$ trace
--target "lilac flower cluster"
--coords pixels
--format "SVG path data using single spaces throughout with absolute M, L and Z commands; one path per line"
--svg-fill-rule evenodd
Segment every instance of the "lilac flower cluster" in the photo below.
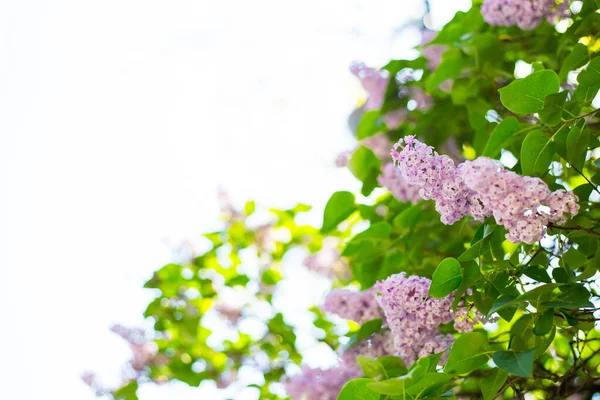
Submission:
M 333 313 L 343 318 L 351 320 L 359 323 L 363 323 L 372 319 L 383 318 L 381 311 L 375 297 L 375 293 L 373 288 L 360 292 L 342 289 L 334 289 L 328 294 L 321 308 L 323 312 Z
M 393 163 L 387 163 L 382 168 L 382 174 L 378 178 L 378 183 L 383 187 L 387 188 L 398 201 L 403 202 L 409 201 L 416 205 L 422 198 L 419 194 L 419 187 L 407 183 L 400 171 Z
M 427 296 L 431 282 L 428 278 L 413 276 L 409 277 L 403 272 L 392 276 L 387 279 L 376 283 L 374 287 L 377 291 L 377 300 L 386 317 L 387 323 L 394 336 L 396 350 L 407 366 L 411 365 L 419 358 L 443 351 L 452 344 L 454 339 L 452 335 L 441 335 L 438 326 L 453 321 L 454 316 L 451 310 L 453 295 L 442 299 L 435 299 Z
M 344 385 L 350 380 L 363 376 L 359 366 L 355 364 L 344 365 L 334 368 L 328 369 L 310 368 L 306 366 L 302 366 L 302 373 L 289 378 L 284 384 L 288 396 L 293 400 L 303 400 L 307 399 L 314 400 L 335 400 Z
M 557 4 L 557 0 L 485 0 L 481 8 L 482 15 L 488 24 L 496 26 L 517 26 L 523 30 L 531 30 L 539 26 L 545 17 L 550 23 L 554 23 L 560 18 L 564 18 L 569 16 L 569 0 L 562 0 Z
M 434 152 L 433 148 L 415 140 L 413 136 L 408 136 L 396 143 L 392 152 L 392 158 L 397 164 L 402 175 L 408 184 L 415 185 L 420 188 L 419 193 L 424 200 L 436 199 L 436 209 L 441 215 L 442 222 L 446 224 L 452 224 L 466 215 L 472 215 L 477 219 L 481 220 L 486 216 L 479 202 L 470 200 L 470 191 L 459 176 L 453 160 L 447 156 L 441 156 Z M 397 147 L 402 147 L 401 152 L 397 151 Z
M 392 152 L 392 156 L 407 183 L 420 187 L 420 195 L 425 199 L 433 199 L 436 203 L 436 210 L 440 213 L 442 223 L 451 224 L 468 215 L 480 221 L 487 217 L 493 216 L 497 224 L 503 225 L 508 231 L 506 238 L 514 243 L 533 243 L 541 239 L 545 232 L 545 227 L 550 223 L 565 223 L 568 214 L 575 216 L 579 210 L 578 199 L 573 193 L 562 190 L 551 192 L 546 184 L 539 178 L 522 177 L 511 171 L 506 171 L 500 163 L 485 157 L 480 157 L 473 161 L 466 161 L 456 166 L 448 156 L 441 156 L 430 147 L 408 135 L 396 144 Z

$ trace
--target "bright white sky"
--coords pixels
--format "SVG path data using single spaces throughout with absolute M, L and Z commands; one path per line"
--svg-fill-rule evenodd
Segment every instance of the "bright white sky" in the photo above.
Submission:
M 216 187 L 221 183 L 238 202 L 253 197 L 264 205 L 286 206 L 298 201 L 312 203 L 321 208 L 332 191 L 357 187 L 349 173 L 332 167 L 335 155 L 353 146 L 345 122 L 361 94 L 359 85 L 346 70 L 353 59 L 379 66 L 394 57 L 406 56 L 419 39 L 413 31 L 400 37 L 395 31 L 406 20 L 420 15 L 423 6 L 417 0 L 190 1 L 118 0 L 0 0 L 0 301 L 3 309 L 0 325 L 0 399 L 92 400 L 94 396 L 78 379 L 83 369 L 95 369 L 108 383 L 115 381 L 119 365 L 130 357 L 126 345 L 107 329 L 115 321 L 130 325 L 142 323 L 141 312 L 151 296 L 140 288 L 145 279 L 172 255 L 163 242 L 177 243 L 211 228 L 217 219 Z M 182 384 L 143 391 L 142 400 L 199 398 Z M 457 8 L 467 9 L 469 0 L 432 0 L 435 26 L 449 19 Z M 204 393 L 202 399 L 218 399 L 214 393 Z

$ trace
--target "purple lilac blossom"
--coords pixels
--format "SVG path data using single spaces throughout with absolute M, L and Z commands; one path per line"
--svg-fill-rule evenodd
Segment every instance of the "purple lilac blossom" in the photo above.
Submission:
M 389 327 L 394 335 L 394 341 L 397 352 L 406 365 L 411 365 L 420 357 L 427 356 L 444 350 L 453 340 L 452 336 L 440 335 L 439 325 L 451 322 L 453 318 L 451 310 L 452 298 L 436 299 L 428 298 L 427 294 L 431 280 L 416 276 L 406 277 L 405 272 L 391 276 L 383 281 L 377 282 L 374 286 L 378 292 L 377 300 L 384 312 Z
M 444 335 L 440 333 L 439 325 L 454 322 L 458 332 L 467 332 L 472 331 L 475 324 L 483 321 L 483 315 L 475 313 L 471 313 L 463 308 L 458 308 L 456 315 L 451 312 L 454 295 L 439 299 L 428 297 L 431 280 L 423 277 L 413 276 L 407 277 L 403 272 L 391 276 L 385 280 L 376 283 L 374 287 L 377 291 L 377 300 L 384 313 L 389 327 L 394 337 L 394 342 L 397 354 L 402 358 L 406 365 L 411 365 L 419 358 L 444 351 L 453 343 L 454 339 L 452 335 Z
M 489 24 L 495 26 L 517 26 L 523 30 L 532 30 L 539 26 L 543 19 L 547 19 L 551 23 L 555 23 L 558 19 L 568 17 L 569 15 L 569 0 L 565 0 L 557 4 L 556 0 L 485 0 L 481 7 L 481 11 L 485 21 Z
M 293 400 L 335 400 L 345 383 L 350 380 L 363 376 L 359 366 L 355 364 L 351 364 L 329 369 L 310 368 L 306 366 L 302 366 L 302 373 L 289 378 L 284 384 L 288 396 Z
M 419 194 L 419 187 L 417 186 L 408 184 L 399 170 L 394 164 L 390 162 L 382 166 L 382 173 L 378 178 L 378 183 L 383 187 L 387 188 L 398 201 L 403 202 L 409 201 L 416 205 L 422 198 Z
M 472 214 L 476 219 L 482 220 L 483 216 L 477 206 L 473 208 L 473 213 L 471 213 L 471 204 L 469 200 L 469 190 L 457 173 L 454 161 L 447 156 L 439 156 L 432 148 L 417 140 L 412 136 L 408 136 L 396 144 L 392 152 L 392 157 L 397 164 L 406 182 L 411 185 L 416 185 L 420 187 L 419 195 L 426 200 L 432 199 L 436 200 L 436 210 L 440 213 L 442 222 L 446 224 L 452 224 L 466 215 Z M 402 151 L 397 151 L 397 147 L 403 147 Z
M 325 238 L 322 249 L 316 253 L 312 254 L 304 259 L 303 264 L 305 266 L 310 270 L 318 274 L 332 279 L 336 277 L 345 280 L 350 279 L 350 273 L 348 265 L 344 258 L 343 259 L 337 247 L 338 241 L 333 238 Z
M 441 62 L 442 60 L 442 55 L 446 49 L 446 46 L 440 45 L 426 45 L 430 42 L 436 37 L 437 33 L 431 30 L 424 30 L 423 32 L 421 41 L 422 53 L 426 59 L 428 68 L 432 71 L 435 71 Z
M 328 294 L 321 308 L 322 311 L 335 314 L 343 318 L 351 320 L 359 323 L 363 323 L 375 319 L 383 317 L 376 299 L 375 298 L 375 290 L 372 288 L 364 291 L 355 291 L 343 289 L 334 289 Z
M 362 145 L 371 150 L 379 159 L 384 160 L 390 160 L 390 149 L 392 144 L 385 133 L 380 133 L 375 135 L 368 137 L 362 140 Z
M 377 70 L 367 66 L 363 63 L 357 62 L 351 65 L 350 70 L 355 76 L 359 78 L 364 89 L 367 93 L 368 98 L 365 107 L 368 110 L 379 109 L 383 104 L 384 97 L 389 78 L 389 73 L 384 70 Z
M 383 116 L 383 120 L 388 128 L 391 130 L 393 130 L 397 128 L 407 119 L 408 113 L 406 109 L 399 109 L 387 113 Z
M 436 200 L 436 209 L 441 215 L 441 221 L 446 224 L 452 224 L 464 216 L 469 215 L 480 221 L 489 216 L 493 216 L 497 224 L 503 225 L 507 230 L 506 238 L 514 243 L 533 243 L 541 239 L 548 224 L 566 222 L 566 214 L 576 215 L 579 209 L 577 196 L 564 190 L 551 192 L 546 184 L 541 179 L 527 176 L 522 177 L 511 171 L 507 171 L 500 163 L 485 157 L 479 157 L 473 161 L 466 161 L 455 167 L 453 161 L 446 156 L 441 156 L 430 147 L 410 136 L 399 140 L 392 150 L 392 156 L 407 183 L 420 186 L 420 193 L 423 198 Z

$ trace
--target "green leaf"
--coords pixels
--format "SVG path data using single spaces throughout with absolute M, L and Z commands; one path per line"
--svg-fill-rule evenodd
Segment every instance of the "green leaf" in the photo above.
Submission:
M 462 273 L 460 264 L 455 258 L 446 258 L 441 262 L 433 273 L 432 280 L 428 295 L 435 298 L 442 298 L 447 296 L 459 286 L 462 281 Z
M 407 208 L 402 211 L 394 218 L 393 222 L 394 226 L 399 227 L 414 228 L 419 221 L 422 216 L 422 210 L 423 206 L 422 202 Z
M 138 381 L 132 380 L 114 392 L 113 396 L 115 400 L 138 400 L 137 392 L 138 388 Z
M 335 229 L 339 223 L 340 223 L 350 216 L 357 208 L 355 202 L 355 195 L 346 191 L 340 191 L 333 194 L 327 203 L 324 212 L 323 225 L 320 232 L 326 233 Z
M 445 366 L 444 371 L 451 373 L 463 374 L 468 373 L 488 363 L 489 357 L 486 353 L 488 348 L 488 341 L 487 334 L 482 332 L 471 332 L 459 336 L 452 346 Z
M 554 313 L 554 309 L 550 308 L 545 311 L 537 317 L 533 331 L 536 336 L 542 336 L 548 334 L 552 329 L 553 325 Z
M 563 256 L 561 262 L 565 264 L 572 270 L 579 268 L 586 264 L 587 264 L 588 260 L 586 255 L 580 251 L 572 247 Z
M 569 92 L 565 90 L 565 91 L 554 94 L 547 95 L 544 101 L 544 105 L 543 109 L 539 111 L 539 114 L 541 122 L 549 126 L 555 126 L 560 123 L 562 119 L 563 107 L 566 99 Z
M 481 389 L 483 396 L 483 400 L 491 400 L 495 397 L 498 392 L 504 385 L 508 377 L 508 373 L 504 370 L 496 368 L 489 374 L 484 378 L 481 385 Z
M 506 351 L 500 351 L 495 353 L 492 357 L 495 364 L 499 367 L 511 373 L 528 378 L 532 377 L 532 370 L 535 350 L 531 350 L 526 352 L 517 352 L 510 350 Z
M 385 375 L 385 369 L 383 365 L 377 360 L 366 357 L 360 355 L 357 357 L 357 361 L 362 370 L 366 378 L 372 378 L 376 377 L 380 375 Z
M 580 72 L 577 79 L 580 84 L 589 87 L 591 87 L 595 85 L 600 84 L 600 56 L 590 61 L 588 65 L 584 70 Z
M 560 80 L 557 74 L 551 70 L 542 70 L 544 71 L 535 72 L 528 76 L 522 79 L 517 79 L 507 86 L 499 90 L 502 104 L 511 111 L 518 114 L 531 114 L 540 110 L 544 105 L 544 100 L 547 95 L 557 93 L 560 87 Z
M 529 133 L 524 140 L 521 147 L 521 160 L 522 171 L 524 175 L 540 175 L 546 172 L 554 154 L 552 143 L 547 136 L 538 130 L 536 130 Z
M 369 110 L 364 112 L 357 126 L 357 139 L 360 140 L 364 139 L 384 130 L 385 126 L 381 119 L 381 112 L 378 110 Z
M 426 86 L 427 92 L 432 92 L 441 84 L 446 80 L 456 78 L 462 71 L 468 61 L 468 57 L 464 56 L 461 50 L 455 47 L 453 47 L 443 53 L 442 57 L 442 61 L 433 74 L 429 76 L 426 82 Z
M 373 170 L 375 170 L 379 173 L 381 162 L 370 149 L 363 146 L 360 146 L 352 155 L 348 163 L 348 167 L 354 176 L 361 181 L 365 181 L 367 178 L 372 177 Z
M 496 312 L 507 307 L 509 304 L 513 304 L 514 299 L 516 298 L 514 296 L 506 295 L 502 295 L 494 302 L 487 315 L 490 316 L 495 312 Z
M 490 239 L 490 235 L 492 235 L 496 227 L 495 225 L 485 225 L 477 232 L 482 234 L 480 238 L 476 235 L 472 242 L 470 247 L 463 253 L 459 256 L 458 260 L 461 262 L 470 261 L 475 259 L 489 250 L 489 246 L 487 246 Z M 475 239 L 479 239 L 476 242 Z
M 407 370 L 404 363 L 401 358 L 394 356 L 382 356 L 376 359 L 382 364 L 386 372 L 389 377 L 394 377 L 403 375 L 407 373 Z
M 406 396 L 406 389 L 414 383 L 414 380 L 411 373 L 400 377 L 370 383 L 367 385 L 368 389 L 372 390 L 373 392 L 386 395 L 402 395 Z M 412 399 L 412 396 L 409 396 L 405 399 Z
M 551 283 L 540 286 L 521 295 L 517 296 L 505 295 L 498 298 L 488 313 L 488 316 L 494 312 L 508 307 L 512 307 L 523 304 L 527 301 L 537 308 L 542 301 L 549 299 L 554 289 L 555 289 L 560 285 L 555 283 Z
M 567 161 L 578 169 L 582 169 L 585 162 L 587 149 L 590 139 L 589 130 L 585 126 L 585 122 L 582 118 L 569 132 L 566 142 Z
M 382 319 L 378 318 L 380 319 L 375 319 L 368 321 L 361 325 L 358 331 L 353 334 L 348 342 L 345 347 L 346 350 L 354 345 L 380 331 L 382 327 Z
M 422 398 L 427 397 L 434 393 L 437 390 L 444 387 L 453 377 L 453 375 L 447 373 L 429 372 L 418 379 L 415 379 L 415 383 L 409 386 L 406 391 L 407 394 L 416 398 Z
M 543 302 L 541 306 L 571 309 L 585 308 L 594 306 L 589 300 L 591 294 L 582 284 L 573 284 L 561 286 L 562 293 L 554 299 L 550 301 Z
M 523 274 L 537 281 L 547 283 L 551 283 L 551 279 L 547 271 L 543 267 L 539 266 L 527 266 L 522 269 Z
M 561 67 L 559 75 L 560 79 L 564 81 L 567 77 L 568 73 L 583 66 L 587 63 L 589 59 L 587 46 L 586 46 L 578 42 L 573 48 L 570 54 L 565 58 Z
M 370 390 L 367 386 L 375 381 L 372 379 L 361 378 L 357 379 L 354 379 L 346 383 L 338 395 L 337 400 L 379 400 L 380 396 L 376 393 Z
M 483 151 L 482 155 L 488 157 L 493 158 L 498 155 L 506 142 L 516 133 L 520 131 L 520 125 L 517 118 L 511 116 L 502 120 L 498 126 L 493 131 Z

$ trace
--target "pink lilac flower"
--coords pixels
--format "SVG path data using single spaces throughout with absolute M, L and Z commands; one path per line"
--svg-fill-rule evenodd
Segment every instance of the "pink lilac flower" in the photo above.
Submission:
M 302 373 L 291 377 L 284 383 L 285 389 L 289 397 L 293 400 L 335 400 L 344 385 L 350 380 L 362 376 L 362 373 L 358 365 L 352 364 L 329 369 L 313 369 L 306 366 L 302 366 Z
M 456 315 L 452 313 L 453 294 L 441 299 L 436 299 L 428 296 L 431 280 L 423 277 L 413 276 L 407 277 L 405 272 L 390 276 L 385 280 L 376 283 L 374 287 L 377 291 L 377 300 L 385 315 L 387 323 L 394 337 L 394 343 L 397 353 L 407 365 L 411 365 L 419 358 L 444 351 L 452 344 L 454 339 L 452 335 L 444 335 L 440 333 L 439 326 L 454 321 L 460 332 L 472 331 L 474 325 L 484 318 L 480 315 L 469 315 L 469 312 L 460 308 Z
M 519 175 L 504 168 L 500 163 L 485 157 L 480 157 L 473 161 L 466 161 L 455 167 L 454 163 L 448 156 L 441 156 L 430 147 L 408 135 L 396 144 L 392 152 L 392 156 L 407 183 L 420 187 L 420 195 L 425 199 L 433 199 L 436 203 L 436 210 L 440 213 L 442 223 L 451 224 L 468 215 L 480 221 L 487 217 L 493 216 L 497 224 L 503 225 L 507 230 L 506 238 L 515 243 L 532 243 L 540 240 L 545 233 L 545 227 L 551 223 L 565 223 L 567 214 L 576 215 L 579 209 L 577 196 L 572 193 L 561 190 L 552 193 L 542 179 Z
M 322 311 L 335 314 L 343 318 L 351 320 L 359 323 L 363 323 L 367 321 L 383 317 L 376 299 L 375 298 L 375 290 L 372 288 L 364 291 L 356 291 L 341 289 L 334 289 L 328 294 L 321 308 Z
M 349 268 L 347 262 L 342 257 L 337 247 L 338 241 L 332 238 L 325 238 L 322 249 L 316 253 L 309 256 L 304 259 L 303 264 L 305 266 L 310 270 L 328 278 L 333 278 L 337 277 L 341 279 L 346 280 L 350 278 L 349 273 Z
M 383 116 L 383 120 L 388 128 L 391 130 L 393 130 L 397 128 L 407 119 L 408 113 L 406 109 L 400 109 L 389 112 Z
M 434 39 L 437 34 L 435 31 L 429 30 L 424 30 L 422 36 L 421 43 L 422 49 L 422 53 L 427 60 L 427 66 L 431 71 L 435 71 L 441 62 L 442 60 L 442 55 L 446 49 L 446 46 L 440 45 L 426 45 Z
M 360 80 L 363 87 L 367 93 L 368 98 L 365 107 L 368 110 L 379 109 L 383 104 L 385 93 L 389 79 L 389 73 L 384 70 L 377 70 L 367 66 L 363 63 L 357 62 L 351 65 L 350 70 Z
M 416 108 L 423 111 L 427 111 L 432 105 L 433 101 L 432 97 L 419 87 L 415 86 L 411 86 L 409 92 L 411 99 L 416 102 Z
M 379 159 L 383 160 L 390 159 L 390 149 L 393 143 L 390 141 L 385 133 L 380 133 L 375 135 L 368 137 L 362 140 L 362 145 L 371 150 Z
M 406 182 L 411 185 L 416 185 L 420 187 L 419 195 L 426 200 L 432 199 L 436 200 L 436 210 L 440 213 L 442 222 L 446 224 L 452 224 L 469 213 L 471 206 L 469 199 L 469 190 L 457 173 L 454 161 L 447 156 L 439 156 L 432 148 L 417 140 L 412 136 L 408 136 L 396 144 L 392 152 L 392 157 L 397 164 Z M 401 152 L 396 151 L 397 147 L 403 147 Z M 478 215 L 476 219 L 484 219 Z
M 350 151 L 345 151 L 339 154 L 338 154 L 335 160 L 335 166 L 341 168 L 347 166 L 350 157 L 352 152 Z
M 419 187 L 415 185 L 411 185 L 406 182 L 398 168 L 392 163 L 386 163 L 382 168 L 382 173 L 378 178 L 378 183 L 383 187 L 387 188 L 398 201 L 403 202 L 411 201 L 414 205 L 422 199 L 419 193 Z
M 568 17 L 569 15 L 569 0 L 565 0 L 557 4 L 556 0 L 485 0 L 481 7 L 481 11 L 485 21 L 490 25 L 499 26 L 517 26 L 523 30 L 531 30 L 539 26 L 543 19 L 547 19 L 551 23 L 555 23 L 558 19 Z
M 236 306 L 224 302 L 220 302 L 216 304 L 215 309 L 221 316 L 234 325 L 238 323 L 242 316 L 242 307 Z
M 143 370 L 146 366 L 150 364 L 156 352 L 153 344 L 147 342 L 144 330 L 137 328 L 128 328 L 118 324 L 111 327 L 111 331 L 120 336 L 127 341 L 133 354 L 133 358 L 130 362 L 133 369 L 137 371 Z

